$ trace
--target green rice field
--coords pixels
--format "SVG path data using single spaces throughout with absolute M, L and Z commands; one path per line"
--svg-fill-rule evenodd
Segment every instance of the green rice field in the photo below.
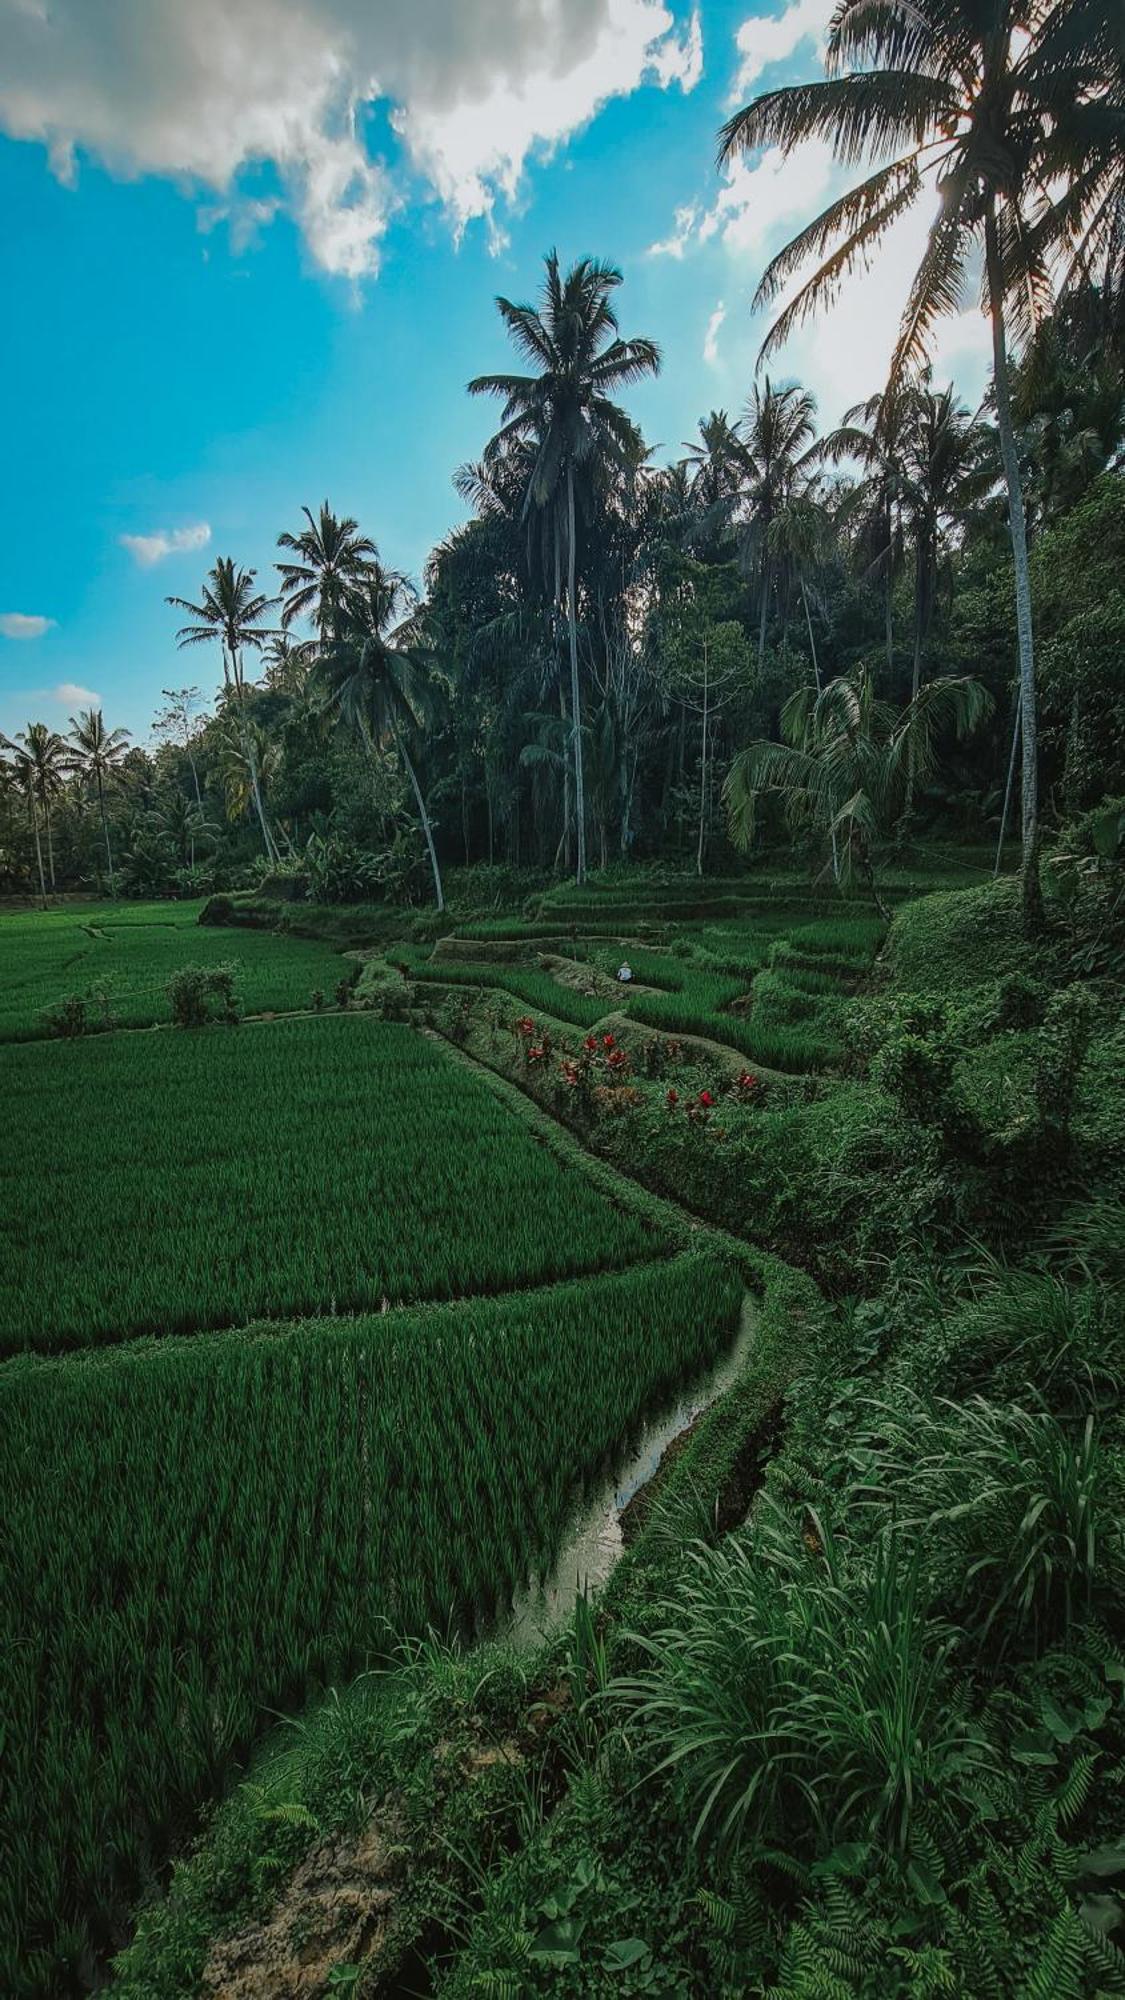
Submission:
M 5 1868 L 0 1879 L 0 1991 L 13 1992 L 40 1967 L 45 1984 L 111 1945 L 116 1914 L 274 1709 L 297 1706 L 315 1687 L 360 1668 L 398 1630 L 486 1623 L 534 1568 L 548 1565 L 580 1480 L 593 1474 L 651 1402 L 713 1358 L 734 1330 L 743 1282 L 715 1256 L 692 1255 L 511 1297 L 132 1345 L 57 1359 L 24 1356 L 0 1368 L 0 1476 L 8 1552 L 0 1595 L 7 1646 L 0 1669 L 0 1730 L 6 1746 Z
M 199 925 L 200 900 L 182 903 L 73 905 L 49 911 L 5 914 L 0 921 L 0 1041 L 33 1039 L 47 1033 L 41 1014 L 73 994 L 86 997 L 93 1025 L 103 1019 L 102 993 L 114 1025 L 145 1026 L 171 1018 L 165 987 L 171 974 L 183 964 L 237 963 L 237 984 L 247 1013 L 308 1008 L 314 988 L 330 999 L 349 963 L 326 943 L 242 929 L 236 934 Z
M 382 1303 L 461 1296 L 619 1266 L 652 1252 L 652 1239 L 640 1222 L 609 1205 L 578 1174 L 565 1169 L 471 1076 L 411 1030 L 359 1015 L 332 1015 L 187 1034 L 113 1035 L 9 1049 L 2 1060 L 7 1115 L 0 1141 L 0 1320 L 5 1348 L 53 1347 L 234 1325 L 253 1318 L 377 1309 Z

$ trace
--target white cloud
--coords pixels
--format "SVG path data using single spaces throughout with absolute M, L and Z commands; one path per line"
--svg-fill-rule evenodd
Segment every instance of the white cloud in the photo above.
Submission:
M 151 568 L 171 555 L 197 551 L 207 546 L 211 538 L 211 529 L 209 523 L 201 522 L 169 531 L 162 529 L 146 535 L 122 534 L 119 538 L 120 545 L 127 549 L 141 568 Z
M 57 621 L 43 615 L 14 612 L 0 613 L 0 636 L 10 640 L 23 641 L 41 638 Z
M 718 335 L 726 316 L 726 306 L 720 299 L 709 318 L 703 343 L 702 354 L 703 361 L 712 367 L 718 363 Z
M 47 698 L 69 708 L 83 707 L 96 709 L 101 707 L 102 699 L 99 693 L 72 682 L 61 682 L 51 689 Z
M 686 248 L 697 232 L 702 213 L 697 203 L 689 203 L 675 209 L 673 230 L 669 236 L 650 245 L 647 254 L 654 256 L 666 255 L 681 261 Z
M 819 59 L 823 51 L 827 28 L 834 11 L 835 0 L 792 0 L 777 15 L 752 15 L 742 23 L 735 36 L 739 57 L 739 66 L 731 88 L 730 97 L 732 105 L 739 105 L 751 92 L 764 71 L 772 65 L 787 61 L 806 43 L 811 43 Z
M 236 177 L 248 164 L 272 162 L 314 262 L 353 281 L 375 273 L 389 219 L 405 199 L 404 174 L 368 152 L 365 107 L 376 102 L 387 111 L 412 167 L 438 195 L 459 230 L 513 196 L 532 152 L 557 145 L 585 124 L 606 101 L 649 84 L 691 90 L 703 71 L 699 13 L 679 22 L 662 0 L 462 0 L 190 0 L 64 0 L 4 8 L 0 0 L 0 130 L 45 144 L 55 175 L 73 184 L 82 151 L 122 176 L 150 173 L 179 177 L 228 197 L 231 221 L 250 230 L 269 219 L 260 200 L 243 210 Z
M 793 230 L 813 218 L 830 197 L 837 174 L 828 142 L 810 139 L 785 156 L 778 147 L 769 147 L 749 165 L 744 155 L 735 158 L 725 169 L 724 183 L 712 208 L 703 215 L 696 232 L 702 242 L 718 234 L 728 249 L 756 259 L 760 265 Z

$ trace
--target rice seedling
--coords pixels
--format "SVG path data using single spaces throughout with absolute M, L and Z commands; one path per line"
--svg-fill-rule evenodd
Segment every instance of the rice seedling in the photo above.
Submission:
M 362 1015 L 335 1015 L 187 1034 L 118 1035 L 9 1048 L 4 1057 L 6 1116 L 0 1136 L 0 1334 L 4 1348 L 70 1346 L 131 1336 L 231 1326 L 253 1318 L 366 1310 L 390 1302 L 461 1296 L 622 1265 L 652 1252 L 653 1236 L 640 1221 L 608 1204 L 579 1173 L 563 1168 L 477 1079 L 409 1030 Z
M 736 1270 L 715 1255 L 691 1254 L 622 1272 L 501 1298 L 130 1345 L 60 1358 L 21 1356 L 0 1368 L 0 1484 L 10 1557 L 0 1578 L 0 1613 L 9 1642 L 0 1661 L 0 1725 L 6 1759 L 0 1916 L 0 1990 L 13 1994 L 68 1990 L 79 1967 L 117 1942 L 121 1909 L 274 1711 L 386 1654 L 394 1633 L 487 1626 L 534 1570 L 550 1566 L 581 1482 L 594 1476 L 648 1408 L 714 1359 L 734 1329 L 744 1288 Z
M 325 944 L 245 929 L 233 938 L 229 931 L 199 926 L 200 902 L 84 906 L 0 917 L 0 945 L 4 958 L 4 978 L 0 993 L 0 1042 L 33 1039 L 46 1033 L 42 1013 L 72 995 L 86 996 L 91 1027 L 110 1022 L 132 1027 L 170 1020 L 166 986 L 169 976 L 182 965 L 236 961 L 241 997 L 247 1012 L 284 1011 L 307 1007 L 314 988 L 333 989 L 343 968 L 336 952 Z

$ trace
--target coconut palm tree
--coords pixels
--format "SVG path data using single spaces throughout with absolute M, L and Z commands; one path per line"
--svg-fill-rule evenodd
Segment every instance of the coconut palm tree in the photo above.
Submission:
M 895 583 L 902 569 L 904 553 L 903 514 L 904 462 L 912 410 L 910 391 L 902 385 L 895 392 L 878 393 L 846 411 L 842 424 L 820 441 L 816 457 L 832 462 L 853 461 L 860 474 L 842 509 L 842 524 L 851 529 L 854 549 L 864 576 L 880 578 L 883 584 L 885 647 L 889 689 L 894 679 L 894 638 L 893 599 Z
M 176 633 L 179 647 L 219 641 L 226 688 L 235 701 L 252 796 L 268 860 L 276 864 L 280 853 L 266 817 L 254 744 L 247 724 L 243 654 L 247 647 L 260 650 L 270 635 L 265 618 L 278 602 L 255 589 L 256 571 L 238 566 L 229 558 L 218 558 L 205 579 L 200 603 L 169 596 L 165 602 L 190 614 L 193 622 Z
M 771 542 L 771 529 L 776 518 L 800 486 L 801 477 L 814 460 L 816 404 L 812 395 L 796 386 L 775 390 L 767 376 L 762 390 L 755 383 L 743 420 L 738 428 L 741 495 L 745 524 L 742 534 L 743 557 L 757 570 L 760 596 L 758 655 L 759 678 L 763 667 L 769 608 L 775 573 L 775 557 Z
M 336 635 L 319 660 L 317 668 L 327 703 L 342 724 L 356 731 L 373 761 L 381 749 L 393 746 L 414 793 L 432 871 L 437 910 L 444 911 L 443 888 L 432 828 L 408 742 L 411 733 L 425 723 L 432 708 L 432 690 L 428 684 L 416 631 L 408 616 L 414 605 L 414 591 L 405 575 L 383 567 L 376 557 L 368 566 L 362 585 L 348 591 Z
M 101 709 L 92 709 L 70 719 L 71 762 L 88 780 L 92 780 L 97 796 L 107 860 L 110 896 L 116 895 L 113 860 L 106 804 L 106 788 L 116 775 L 126 755 L 131 733 L 122 727 L 106 731 Z
M 295 535 L 285 532 L 278 537 L 278 547 L 294 554 L 296 561 L 276 564 L 281 577 L 282 622 L 286 629 L 305 614 L 312 617 L 323 645 L 336 634 L 348 596 L 362 582 L 366 569 L 379 558 L 375 543 L 361 535 L 353 517 L 336 517 L 325 500 L 315 520 L 308 506 L 301 508 L 308 526 Z
M 42 811 L 47 838 L 49 880 L 52 891 L 55 887 L 55 874 L 51 804 L 60 794 L 70 758 L 64 739 L 42 723 L 29 723 L 25 731 L 19 732 L 14 740 L 0 736 L 0 746 L 12 752 L 21 775 L 21 788 L 26 789 L 29 800 L 34 809 L 36 842 L 38 846 L 38 813 Z M 26 786 L 22 773 L 26 765 Z
M 733 759 L 723 790 L 733 843 L 745 850 L 753 843 L 759 802 L 767 792 L 780 796 L 793 823 L 811 822 L 839 844 L 833 856 L 841 882 L 860 872 L 883 916 L 888 915 L 875 881 L 872 853 L 875 840 L 885 831 L 900 801 L 910 769 L 927 776 L 936 768 L 939 741 L 951 732 L 960 738 L 975 729 L 991 713 L 992 697 L 982 684 L 969 677 L 942 677 L 929 682 L 900 714 L 876 696 L 872 671 L 864 666 L 849 675 L 836 677 L 818 691 L 808 683 L 795 691 L 781 711 L 781 743 L 763 740 L 750 744 Z
M 22 794 L 27 806 L 28 820 L 34 842 L 42 908 L 47 907 L 47 889 L 43 858 L 39 813 L 39 788 L 35 758 L 28 746 L 28 739 L 39 725 L 29 724 L 26 731 L 18 733 L 15 739 L 0 735 L 0 748 L 12 754 L 13 764 L 3 766 L 15 789 Z
M 783 87 L 763 94 L 729 120 L 721 134 L 720 161 L 770 145 L 787 153 L 806 140 L 829 140 L 843 165 L 870 165 L 868 176 L 835 200 L 770 261 L 760 284 L 755 304 L 773 303 L 799 281 L 764 342 L 762 356 L 777 350 L 804 316 L 831 301 L 843 275 L 866 264 L 873 249 L 908 208 L 939 195 L 939 206 L 908 297 L 890 369 L 889 395 L 924 358 L 936 319 L 960 305 L 972 260 L 983 252 L 983 303 L 991 318 L 994 395 L 1013 547 L 1022 729 L 1022 831 L 1024 908 L 1030 926 L 1040 908 L 1036 690 L 1026 523 L 1011 405 L 1009 338 L 1025 334 L 1049 297 L 1048 270 L 1054 258 L 1066 283 L 1076 280 L 1117 229 L 1125 172 L 1119 0 L 897 0 L 839 0 L 828 35 L 825 80 Z M 819 260 L 811 277 L 799 279 L 809 259 Z
M 518 305 L 500 296 L 496 304 L 515 346 L 536 371 L 530 375 L 498 374 L 480 376 L 469 383 L 469 393 L 499 395 L 504 401 L 501 428 L 487 448 L 486 457 L 498 456 L 512 440 L 533 448 L 533 463 L 523 502 L 524 519 L 540 514 L 549 522 L 554 603 L 562 612 L 564 566 L 570 673 L 570 718 L 577 841 L 577 881 L 586 876 L 586 823 L 582 744 L 582 710 L 578 663 L 577 512 L 608 469 L 638 464 L 643 450 L 637 428 L 613 399 L 613 392 L 660 369 L 660 351 L 650 339 L 621 339 L 611 296 L 623 279 L 619 269 L 584 257 L 563 278 L 555 250 L 548 254 L 540 306 Z
M 925 381 L 911 396 L 911 416 L 906 442 L 904 500 L 909 536 L 914 548 L 915 587 L 912 698 L 920 692 L 922 655 L 933 615 L 942 553 L 951 536 L 959 537 L 974 510 L 996 486 L 999 473 L 993 450 L 994 433 L 957 400 L 952 384 L 938 393 Z

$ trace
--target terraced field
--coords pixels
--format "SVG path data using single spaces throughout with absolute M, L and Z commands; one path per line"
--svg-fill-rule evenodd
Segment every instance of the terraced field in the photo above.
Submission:
M 347 966 L 334 949 L 314 941 L 244 930 L 235 935 L 198 924 L 202 901 L 174 903 L 75 905 L 45 912 L 6 914 L 0 919 L 0 1041 L 35 1039 L 47 1033 L 42 1014 L 73 994 L 87 999 L 91 1024 L 100 1025 L 107 1012 L 114 1025 L 145 1026 L 171 1018 L 165 986 L 171 973 L 184 964 L 237 963 L 239 989 L 247 1013 L 307 1008 L 315 988 L 330 996 Z
M 276 1710 L 297 1708 L 326 1681 L 356 1672 L 403 1630 L 487 1624 L 555 1554 L 577 1493 L 653 1404 L 711 1362 L 734 1334 L 743 1280 L 715 1251 L 683 1254 L 628 1186 L 618 1200 L 580 1164 L 569 1164 L 441 1044 L 358 1011 L 210 1028 L 16 1041 L 60 977 L 112 957 L 121 1012 L 153 1018 L 173 965 L 240 956 L 248 1003 L 298 1004 L 312 965 L 323 987 L 341 964 L 334 951 L 264 932 L 203 930 L 189 907 L 116 909 L 75 939 L 76 917 L 14 919 L 2 968 L 0 1083 L 7 1112 L 0 1135 L 0 1492 L 11 1554 L 0 1589 L 7 1649 L 0 1664 L 0 1727 L 9 1779 L 0 1833 L 11 1860 L 0 1883 L 0 1991 L 17 1995 L 75 1992 L 116 1942 L 122 1912 Z
M 422 987 L 497 989 L 539 1017 L 592 1030 L 610 1014 L 665 1035 L 702 1037 L 782 1075 L 832 1069 L 844 1054 L 843 1006 L 877 951 L 886 927 L 869 913 L 841 914 L 838 898 L 830 916 L 816 915 L 825 899 L 788 889 L 789 906 L 764 898 L 762 912 L 728 915 L 729 895 L 691 884 L 629 899 L 591 890 L 580 902 L 572 890 L 550 892 L 562 911 L 611 909 L 619 931 L 609 943 L 602 919 L 587 933 L 567 940 L 540 917 L 493 927 L 467 925 L 443 948 L 408 947 L 395 957 L 408 978 Z M 589 996 L 559 977 L 559 963 L 592 965 L 601 975 L 612 975 L 626 957 L 634 980 L 600 996 Z M 652 908 L 666 916 L 664 941 L 637 937 L 638 913 Z

